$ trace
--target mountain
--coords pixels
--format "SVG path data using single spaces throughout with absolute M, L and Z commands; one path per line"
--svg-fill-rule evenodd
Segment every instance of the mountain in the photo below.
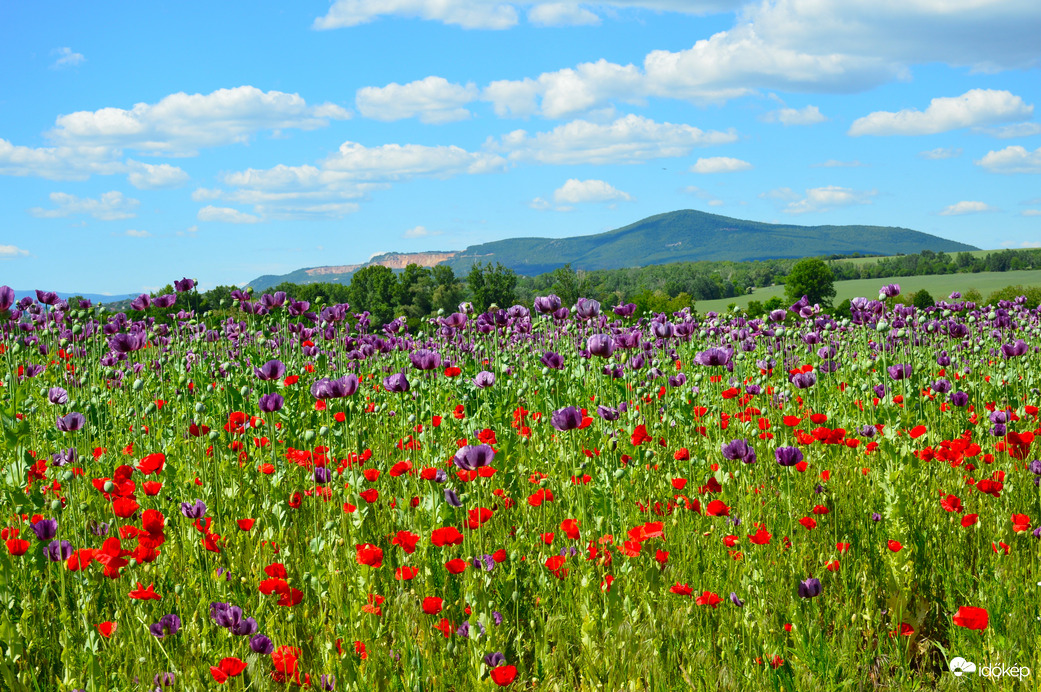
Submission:
M 974 250 L 979 248 L 905 228 L 855 225 L 839 226 L 806 226 L 765 223 L 738 219 L 691 210 L 681 210 L 652 216 L 618 229 L 598 234 L 556 239 L 542 238 L 514 238 L 475 245 L 458 252 L 388 253 L 361 264 L 307 268 L 280 276 L 262 276 L 249 284 L 256 290 L 264 290 L 284 281 L 303 283 L 326 281 L 349 282 L 349 277 L 360 267 L 377 264 L 401 269 L 411 261 L 425 266 L 446 263 L 459 274 L 465 274 L 474 262 L 498 262 L 522 275 L 533 276 L 550 271 L 569 263 L 576 270 L 612 269 L 689 261 L 744 261 L 842 254 L 888 255 L 917 253 L 923 250 L 954 252 Z

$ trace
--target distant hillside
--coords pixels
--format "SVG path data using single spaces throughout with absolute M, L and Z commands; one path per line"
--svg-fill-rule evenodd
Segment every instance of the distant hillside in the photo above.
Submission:
M 755 222 L 690 210 L 681 210 L 653 216 L 624 227 L 599 234 L 556 239 L 540 238 L 514 238 L 471 246 L 460 252 L 388 253 L 361 264 L 301 269 L 286 275 L 260 277 L 249 284 L 257 290 L 264 290 L 281 282 L 308 283 L 323 281 L 347 283 L 357 269 L 374 263 L 400 269 L 411 261 L 427 266 L 443 263 L 452 267 L 458 274 L 466 273 L 474 262 L 498 262 L 522 275 L 535 276 L 570 263 L 574 269 L 611 269 L 691 261 L 741 261 L 794 258 L 834 254 L 888 255 L 914 253 L 924 250 L 951 252 L 970 251 L 978 248 L 905 228 L 854 225 L 844 226 L 804 226 Z

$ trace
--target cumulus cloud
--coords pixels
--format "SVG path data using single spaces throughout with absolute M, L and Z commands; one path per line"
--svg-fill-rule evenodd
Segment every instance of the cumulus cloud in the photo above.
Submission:
M 1027 104 L 1018 96 L 1003 90 L 973 89 L 958 97 L 933 98 L 926 110 L 907 109 L 896 112 L 877 111 L 854 121 L 848 132 L 852 136 L 874 135 L 878 136 L 935 134 L 962 128 L 1028 119 L 1033 114 L 1033 106 Z
M 598 23 L 600 18 L 587 5 L 594 5 L 600 8 L 627 8 L 690 14 L 701 14 L 737 9 L 741 0 L 600 0 L 594 3 L 586 3 L 581 0 L 568 0 L 549 2 L 518 0 L 507 2 L 499 0 L 334 0 L 328 13 L 314 21 L 313 27 L 320 30 L 352 27 L 384 17 L 415 18 L 473 29 L 502 30 L 518 25 L 520 12 L 528 8 L 528 21 L 539 26 L 555 26 Z
M 1031 152 L 1021 145 L 1013 145 L 997 151 L 990 151 L 974 163 L 990 172 L 1006 174 L 1027 173 L 1041 173 L 1041 147 Z
M 1029 209 L 1021 212 L 1021 215 L 1027 217 L 1036 217 L 1041 216 L 1041 209 Z
M 428 229 L 422 225 L 418 225 L 405 231 L 402 235 L 403 238 L 410 239 L 422 238 L 441 235 L 443 231 Z
M 552 27 L 588 25 L 595 25 L 600 23 L 600 17 L 591 11 L 574 3 L 561 2 L 535 4 L 528 12 L 528 21 L 534 25 Z
M 0 139 L 0 174 L 15 176 L 33 176 L 53 180 L 86 180 L 93 174 L 107 175 L 126 172 L 126 164 L 113 158 L 113 151 L 107 147 L 73 146 L 50 147 L 30 147 L 15 145 L 5 139 Z
M 728 157 L 710 157 L 708 158 L 699 158 L 691 168 L 691 172 L 702 174 L 722 173 L 743 171 L 753 169 L 753 164 L 739 159 Z
M 208 205 L 200 209 L 197 215 L 198 220 L 206 222 L 218 222 L 238 224 L 251 223 L 256 223 L 262 220 L 258 217 L 229 207 L 219 207 Z
M 506 162 L 501 156 L 480 152 L 470 152 L 458 146 L 432 146 L 409 144 L 387 144 L 369 148 L 354 142 L 344 142 L 336 153 L 321 162 L 324 169 L 348 174 L 355 180 L 373 180 L 396 181 L 422 176 L 446 178 L 456 175 L 487 173 L 502 169 Z
M 1026 137 L 1041 134 L 1041 123 L 1031 122 L 1023 122 L 998 127 L 986 128 L 981 128 L 982 132 L 998 138 L 1004 139 Z
M 59 69 L 77 66 L 83 63 L 86 59 L 83 54 L 75 52 L 69 47 L 61 47 L 52 51 L 52 55 L 58 56 L 51 66 L 52 69 Z
M 552 130 L 530 134 L 524 130 L 516 130 L 498 139 L 489 138 L 485 145 L 486 150 L 505 153 L 511 161 L 533 162 L 555 164 L 582 164 L 636 163 L 652 159 L 685 156 L 694 148 L 729 143 L 737 140 L 736 132 L 703 131 L 687 124 L 660 123 L 644 117 L 631 114 L 607 124 L 594 123 L 584 120 L 577 120 L 558 126 Z
M 1000 211 L 998 209 L 980 201 L 960 201 L 943 209 L 943 210 L 937 213 L 942 216 L 952 216 Z
M 189 180 L 189 175 L 181 168 L 167 164 L 148 164 L 130 160 L 127 163 L 129 171 L 127 178 L 132 185 L 139 189 L 160 189 L 178 187 Z
M 633 65 L 619 65 L 602 59 L 597 61 L 542 74 L 534 79 L 494 81 L 483 90 L 482 99 L 491 102 L 497 115 L 528 116 L 536 113 L 552 118 L 559 118 L 601 107 L 614 98 L 629 102 L 639 102 L 646 94 L 645 77 L 639 68 Z
M 479 91 L 473 83 L 463 85 L 451 83 L 441 77 L 429 76 L 424 79 L 405 84 L 392 83 L 384 87 L 367 87 L 357 90 L 356 105 L 363 116 L 383 121 L 393 121 L 417 116 L 424 123 L 444 123 L 468 119 L 472 114 L 463 106 L 478 98 Z
M 837 186 L 826 186 L 812 189 L 807 189 L 803 198 L 789 203 L 784 210 L 786 214 L 798 214 L 828 211 L 840 207 L 872 203 L 870 198 L 876 195 L 876 191 L 859 191 Z
M 961 155 L 963 150 L 960 148 L 944 148 L 942 147 L 918 153 L 920 157 L 930 160 L 939 160 L 955 158 Z
M 120 191 L 112 191 L 102 194 L 98 199 L 88 198 L 81 198 L 70 194 L 59 192 L 50 193 L 49 198 L 56 208 L 48 209 L 37 207 L 31 208 L 28 212 L 39 218 L 59 218 L 83 214 L 89 215 L 96 219 L 105 221 L 133 218 L 135 215 L 134 211 L 140 204 L 139 200 L 125 197 Z
M 152 234 L 145 230 L 129 229 L 123 234 L 129 237 L 140 238 L 145 238 L 152 237 Z
M 0 260 L 7 260 L 30 255 L 28 251 L 14 245 L 0 244 Z
M 632 197 L 627 193 L 617 189 L 605 181 L 592 179 L 587 180 L 569 179 L 561 187 L 554 191 L 553 200 L 558 204 L 572 204 L 596 202 L 623 201 L 632 201 Z
M 820 111 L 817 106 L 809 105 L 801 109 L 790 108 L 786 107 L 769 112 L 764 115 L 762 119 L 766 122 L 778 122 L 786 126 L 801 125 L 811 125 L 826 121 L 827 119 Z
M 342 107 L 329 103 L 310 107 L 300 95 L 273 91 L 265 92 L 251 86 L 217 90 L 209 94 L 188 94 L 181 92 L 169 95 L 154 104 L 138 103 L 132 109 L 104 108 L 94 111 L 80 111 L 58 117 L 55 127 L 47 134 L 53 141 L 68 146 L 131 149 L 148 153 L 181 156 L 195 155 L 200 148 L 247 142 L 258 132 L 292 129 L 311 130 L 327 126 L 331 120 L 346 120 L 350 114 Z

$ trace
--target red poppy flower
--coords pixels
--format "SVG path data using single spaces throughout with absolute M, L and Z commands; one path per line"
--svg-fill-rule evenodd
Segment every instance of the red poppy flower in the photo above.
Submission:
M 110 621 L 106 621 L 95 625 L 101 635 L 106 638 L 110 638 L 117 628 L 117 624 Z
M 130 518 L 141 506 L 131 497 L 118 497 L 113 503 L 113 511 L 117 517 L 124 518 Z
M 658 549 L 655 555 L 655 560 L 660 564 L 664 566 L 667 563 L 669 554 L 668 552 Z
M 413 579 L 420 572 L 417 568 L 409 566 L 404 566 L 399 568 L 395 572 L 395 579 L 401 581 L 405 581 Z
M 711 500 L 706 507 L 706 512 L 708 516 L 729 516 L 730 508 L 720 500 Z
M 383 555 L 383 551 L 379 548 L 371 544 L 361 544 L 356 546 L 356 559 L 358 564 L 375 568 L 379 568 L 382 564 Z
M 442 632 L 444 638 L 449 638 L 454 630 L 455 629 L 452 623 L 446 618 L 442 618 L 438 623 L 433 626 L 433 628 Z
M 302 601 L 303 593 L 301 590 L 294 588 L 289 588 L 284 592 L 282 594 L 276 604 L 283 607 L 291 607 L 297 605 Z
M 554 572 L 558 571 L 563 565 L 565 561 L 564 556 L 556 555 L 547 559 L 544 564 L 549 571 Z
M 961 524 L 964 527 L 968 527 L 973 525 L 978 522 L 978 514 L 967 514 L 962 517 Z
M 452 574 L 459 574 L 466 569 L 466 562 L 457 558 L 458 559 L 449 560 L 445 565 L 446 569 Z
M 1013 532 L 1023 532 L 1029 530 L 1029 523 L 1030 521 L 1028 515 L 1022 514 L 1012 514 L 1011 519 L 1013 526 Z
M 889 540 L 887 544 L 888 549 L 893 552 L 899 552 L 903 548 L 902 544 L 895 540 Z
M 841 542 L 836 544 L 836 548 L 841 555 L 846 552 L 850 549 L 851 545 L 849 543 Z
M 147 589 L 142 586 L 141 582 L 137 582 L 137 588 L 129 593 L 129 598 L 139 600 L 160 600 L 162 597 L 154 592 L 154 585 L 150 584 Z
M 239 658 L 227 657 L 221 660 L 218 667 L 210 666 L 211 675 L 218 684 L 223 684 L 231 677 L 235 677 L 241 674 L 248 665 Z
M 440 547 L 447 545 L 461 545 L 464 538 L 462 534 L 454 527 L 444 527 L 433 530 L 431 537 L 431 541 L 433 545 Z
M 540 534 L 540 538 L 545 545 L 551 545 L 554 539 L 555 535 L 552 531 L 547 533 Z
M 243 531 L 250 531 L 254 525 L 256 520 L 251 518 L 247 519 L 241 519 L 237 520 L 237 524 L 239 529 Z
M 30 541 L 23 539 L 13 538 L 7 540 L 5 543 L 8 550 L 11 555 L 18 556 L 25 554 L 28 550 L 30 546 Z
M 415 552 L 417 543 L 420 538 L 418 534 L 412 533 L 406 530 L 402 530 L 397 533 L 391 541 L 391 544 L 400 546 L 406 553 L 411 554 Z
M 422 609 L 425 614 L 434 615 L 439 614 L 443 608 L 443 599 L 438 597 L 425 597 L 422 603 Z
M 685 596 L 692 596 L 693 592 L 692 588 L 687 584 L 682 584 L 682 585 L 677 582 L 674 586 L 670 587 L 670 592 L 680 595 Z
M 375 502 L 378 500 L 379 494 L 378 490 L 374 488 L 370 488 L 360 493 L 359 492 L 360 497 L 370 504 Z
M 517 675 L 517 670 L 515 666 L 511 665 L 501 665 L 491 670 L 490 675 L 493 681 L 499 686 L 503 687 L 512 683 Z
M 166 459 L 164 453 L 153 453 L 143 458 L 136 467 L 138 471 L 145 475 L 161 471 L 165 463 Z
M 647 441 L 651 441 L 652 439 L 647 432 L 645 424 L 640 424 L 635 429 L 631 437 L 631 442 L 634 446 L 638 446 Z
M 703 594 L 696 599 L 696 605 L 707 605 L 715 609 L 722 600 L 718 595 L 709 591 L 704 591 Z
M 765 527 L 760 526 L 755 534 L 749 535 L 748 538 L 751 543 L 759 545 L 765 545 L 769 543 L 773 535 L 766 531 Z
M 803 517 L 798 522 L 808 530 L 811 530 L 817 527 L 817 521 L 811 517 Z
M 986 629 L 988 625 L 989 615 L 987 609 L 974 607 L 962 606 L 957 613 L 952 619 L 955 625 L 969 629 L 982 631 Z
M 580 540 L 579 522 L 574 519 L 565 519 L 560 525 L 560 529 L 569 539 L 576 540 Z

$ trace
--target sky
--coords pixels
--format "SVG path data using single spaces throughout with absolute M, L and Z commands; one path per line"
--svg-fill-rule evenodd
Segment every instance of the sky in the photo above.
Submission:
M 602 2 L 494 0 L 321 0 L 230 2 L 84 2 L 0 3 L 0 284 L 69 292 L 126 294 L 154 290 L 182 277 L 196 278 L 204 289 L 314 266 L 358 263 L 384 251 L 458 250 L 482 242 L 517 236 L 562 237 L 603 232 L 656 214 L 685 208 L 774 223 L 899 225 L 985 248 L 1040 247 L 1041 238 L 1041 1 L 1024 0 L 613 0 Z

